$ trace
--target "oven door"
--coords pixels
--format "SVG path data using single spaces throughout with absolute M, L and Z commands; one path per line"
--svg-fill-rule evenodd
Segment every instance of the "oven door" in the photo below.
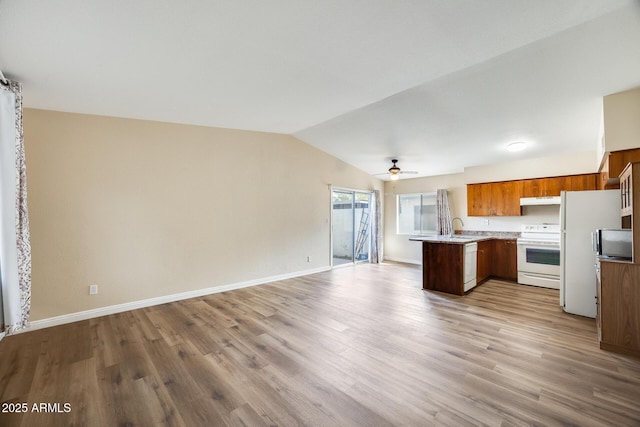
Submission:
M 560 267 L 560 246 L 559 242 L 544 242 L 518 241 L 518 252 L 517 256 L 518 268 L 518 282 L 520 283 L 559 289 Z

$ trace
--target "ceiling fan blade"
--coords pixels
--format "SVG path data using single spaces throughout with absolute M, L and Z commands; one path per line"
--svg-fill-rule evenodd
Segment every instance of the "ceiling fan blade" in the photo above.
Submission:
M 403 174 L 418 174 L 418 171 L 406 171 L 402 170 L 398 173 Z

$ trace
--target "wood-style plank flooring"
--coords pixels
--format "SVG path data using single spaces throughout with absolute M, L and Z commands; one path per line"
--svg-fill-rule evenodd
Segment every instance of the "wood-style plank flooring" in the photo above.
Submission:
M 463 298 L 422 290 L 420 267 L 389 263 L 377 265 L 362 265 L 118 314 L 8 337 L 0 343 L 0 402 L 28 403 L 27 413 L 0 413 L 1 426 L 211 426 L 310 425 L 314 426 L 465 425 L 512 426 L 527 425 L 640 426 L 640 360 L 599 350 L 594 320 L 565 314 L 558 306 L 558 291 L 490 280 Z M 42 403 L 60 403 L 60 413 L 32 412 L 32 405 Z M 70 412 L 64 412 L 63 403 L 70 403 Z

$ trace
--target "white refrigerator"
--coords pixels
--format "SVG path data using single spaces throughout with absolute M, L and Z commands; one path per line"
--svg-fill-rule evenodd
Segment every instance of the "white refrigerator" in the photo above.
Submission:
M 597 310 L 596 299 L 595 253 L 593 247 L 593 231 L 602 228 L 621 228 L 620 207 L 620 190 L 602 190 L 600 191 L 584 191 L 562 192 L 561 196 L 560 217 L 561 238 L 560 275 L 560 304 L 565 312 L 595 318 Z

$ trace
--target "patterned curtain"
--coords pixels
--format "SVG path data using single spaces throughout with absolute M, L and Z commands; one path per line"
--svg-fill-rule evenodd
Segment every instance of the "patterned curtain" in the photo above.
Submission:
M 451 225 L 451 214 L 449 206 L 447 191 L 443 189 L 438 189 L 436 196 L 437 224 L 437 235 L 448 235 L 452 232 Z
M 31 288 L 31 261 L 30 238 L 28 218 L 25 157 L 22 120 L 22 85 L 18 82 L 8 80 L 6 84 L 0 81 L 0 242 L 2 246 L 0 252 L 0 298 L 3 304 L 0 310 L 2 321 L 1 337 L 27 327 L 30 310 Z
M 371 237 L 370 260 L 371 263 L 377 263 L 381 262 L 379 253 L 380 221 L 381 217 L 380 206 L 380 191 L 375 189 L 372 193 L 371 198 L 372 213 L 371 220 Z

